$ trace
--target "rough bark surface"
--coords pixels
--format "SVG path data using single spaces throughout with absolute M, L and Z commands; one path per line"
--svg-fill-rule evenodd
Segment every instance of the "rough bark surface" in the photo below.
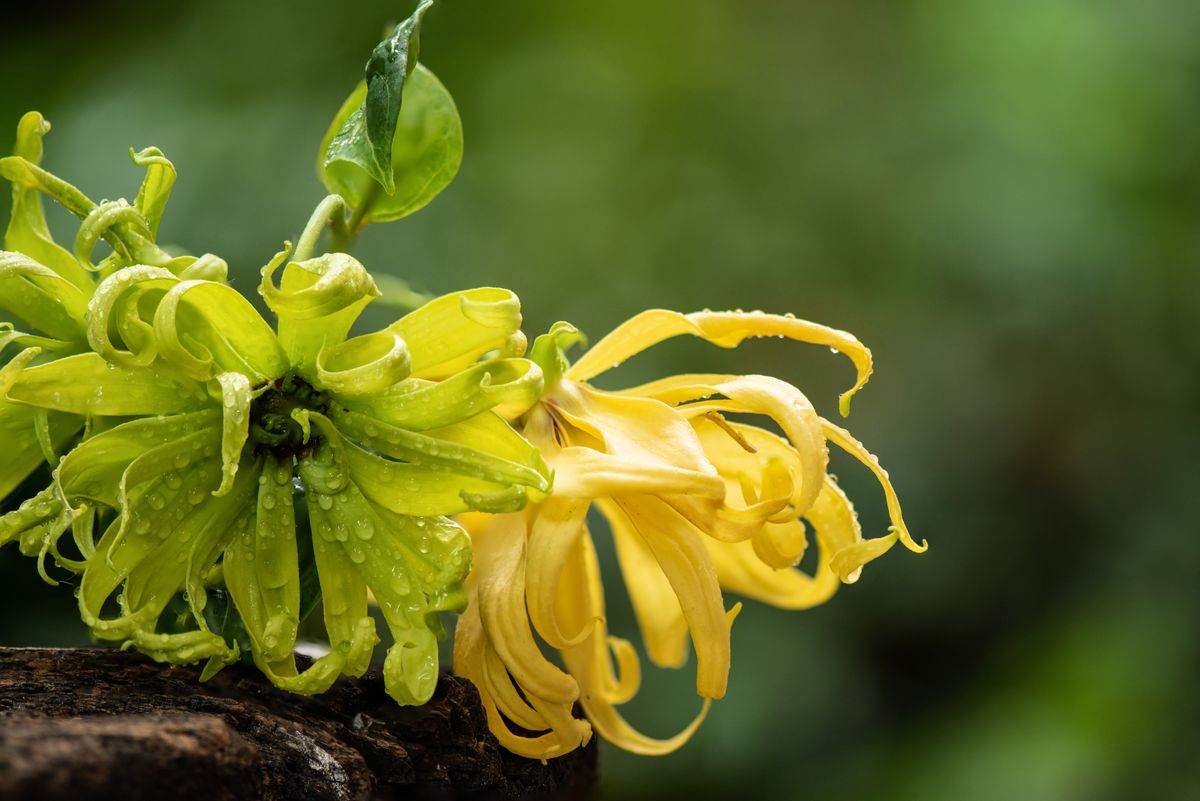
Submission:
M 27 801 L 46 799 L 106 799 L 170 801 L 249 799 L 300 801 L 388 799 L 588 798 L 595 781 L 595 745 L 544 764 L 505 752 L 490 733 L 475 688 L 465 680 L 444 674 L 431 701 L 422 707 L 399 707 L 384 692 L 381 676 L 341 680 L 323 696 L 303 697 L 276 690 L 253 670 L 234 665 L 202 685 L 198 680 L 200 668 L 160 666 L 137 654 L 109 649 L 0 649 L 0 800 Z

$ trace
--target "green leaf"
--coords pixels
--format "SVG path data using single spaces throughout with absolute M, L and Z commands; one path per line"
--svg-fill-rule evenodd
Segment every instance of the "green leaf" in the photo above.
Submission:
M 457 109 L 448 91 L 428 69 L 418 63 L 405 83 L 403 103 L 400 109 L 391 146 L 389 179 L 393 186 L 391 193 L 386 190 L 387 183 L 373 176 L 367 165 L 374 160 L 366 134 L 365 105 L 369 95 L 367 82 L 360 83 L 336 116 L 321 146 L 322 157 L 318 166 L 319 176 L 329 191 L 342 195 L 353 210 L 353 218 L 363 222 L 396 220 L 415 212 L 427 204 L 451 182 L 461 164 L 463 144 L 462 127 Z

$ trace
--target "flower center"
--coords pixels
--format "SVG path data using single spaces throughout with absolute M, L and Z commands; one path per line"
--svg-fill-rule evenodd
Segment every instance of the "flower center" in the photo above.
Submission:
M 261 447 L 272 451 L 278 456 L 296 455 L 312 443 L 304 443 L 304 433 L 301 424 L 291 415 L 295 409 L 302 409 L 322 413 L 328 411 L 329 398 L 294 373 L 289 372 L 269 385 L 252 403 L 249 432 L 251 440 Z

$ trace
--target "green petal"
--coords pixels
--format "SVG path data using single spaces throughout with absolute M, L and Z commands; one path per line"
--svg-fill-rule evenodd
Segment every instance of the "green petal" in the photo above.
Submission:
M 155 312 L 154 327 L 161 354 L 166 363 L 194 378 L 206 380 L 222 372 L 241 372 L 257 384 L 280 377 L 288 368 L 288 360 L 272 329 L 245 298 L 230 286 L 210 281 L 186 280 L 175 285 L 164 295 Z
M 128 368 L 109 364 L 95 352 L 61 358 L 37 367 L 25 367 L 18 356 L 0 371 L 0 398 L 50 409 L 84 415 L 123 416 L 179 413 L 203 408 L 209 401 L 203 385 L 177 373 L 160 367 Z
M 398 335 L 385 331 L 356 337 L 332 346 L 327 344 L 319 353 L 316 360 L 316 388 L 345 396 L 376 394 L 391 388 L 410 374 L 410 358 L 404 342 Z
M 347 436 L 379 454 L 419 466 L 427 466 L 472 476 L 496 483 L 512 483 L 532 487 L 542 492 L 549 491 L 549 471 L 537 450 L 500 418 L 488 412 L 445 428 L 419 434 L 359 413 L 334 409 L 329 415 L 337 427 Z
M 310 491 L 331 496 L 341 491 L 347 480 L 353 480 L 368 500 L 398 514 L 424 516 L 456 514 L 489 505 L 493 498 L 502 497 L 510 506 L 512 496 L 519 496 L 523 506 L 525 489 L 430 467 L 392 461 L 373 454 L 344 439 L 327 417 L 312 412 L 310 416 L 320 434 L 322 444 L 318 448 L 314 463 L 325 471 L 310 467 L 306 478 Z M 334 459 L 333 450 L 339 455 Z
M 291 672 L 295 672 L 293 654 L 300 617 L 300 582 L 293 503 L 293 468 L 291 456 L 281 459 L 268 455 L 258 481 L 257 502 L 254 515 L 250 516 L 229 545 L 223 561 L 225 582 L 231 593 L 251 642 L 255 659 L 268 664 L 292 662 Z M 278 668 L 286 672 L 287 665 Z
M 222 373 L 215 378 L 220 385 L 223 411 L 222 424 L 222 482 L 214 494 L 222 495 L 230 491 L 238 468 L 243 448 L 248 438 L 252 395 L 249 379 L 241 373 Z
M 298 367 L 306 378 L 313 379 L 312 367 L 322 347 L 337 345 L 344 340 L 351 326 L 368 302 L 380 295 L 373 280 L 361 263 L 346 254 L 334 253 L 304 261 L 287 263 L 283 270 L 279 287 L 274 286 L 272 275 L 286 259 L 287 249 L 279 254 L 263 269 L 260 290 L 268 306 L 278 317 L 279 339 L 292 365 Z
M 147 223 L 152 237 L 156 236 L 165 207 L 171 193 L 176 177 L 176 170 L 158 147 L 149 147 L 137 152 L 130 150 L 131 159 L 138 166 L 146 167 L 147 171 L 135 202 L 135 206 Z
M 510 339 L 518 333 L 522 320 L 519 301 L 516 295 L 508 290 L 495 288 L 480 288 L 445 295 L 430 302 L 391 325 L 389 329 L 404 338 L 412 358 L 412 375 L 421 378 L 439 378 L 452 375 L 471 365 L 488 352 L 503 349 Z
M 0 402 L 0 441 L 4 448 L 4 457 L 0 462 L 0 499 L 4 498 L 21 484 L 28 475 L 42 462 L 44 457 L 35 430 L 35 418 L 40 412 L 35 408 Z M 52 442 L 56 449 L 61 449 L 79 429 L 82 424 L 78 418 L 53 412 L 48 420 Z
M 47 267 L 37 263 L 24 254 L 10 251 L 0 251 L 0 310 L 15 316 L 42 332 L 54 338 L 71 341 L 83 340 L 84 322 L 87 311 L 87 297 L 79 288 Z
M 179 453 L 193 453 L 190 443 L 183 441 L 155 447 L 135 459 L 123 474 L 120 493 L 120 517 L 107 529 L 84 573 L 79 601 L 82 615 L 97 636 L 103 639 L 130 639 L 138 632 L 153 632 L 160 614 L 173 596 L 186 587 L 194 610 L 204 609 L 203 575 L 211 568 L 224 543 L 231 535 L 233 523 L 250 500 L 256 485 L 256 473 L 252 464 L 245 464 L 231 493 L 220 497 L 211 496 L 220 478 L 220 460 L 216 457 L 198 458 L 179 469 L 163 469 L 164 464 L 173 464 Z M 115 618 L 102 618 L 105 602 L 123 581 L 126 585 L 121 597 L 121 614 Z M 206 629 L 202 615 L 196 622 Z
M 450 378 L 434 383 L 416 380 L 403 382 L 388 393 L 363 397 L 338 398 L 348 407 L 399 427 L 418 431 L 444 427 L 473 417 L 485 411 L 500 407 L 509 416 L 515 416 L 525 411 L 540 397 L 543 387 L 542 371 L 531 361 L 524 359 L 495 359 L 464 370 Z
M 152 475 L 186 468 L 199 461 L 211 460 L 219 455 L 220 437 L 216 428 L 220 418 L 215 409 L 180 415 L 147 417 L 126 422 L 86 439 L 63 458 L 55 474 L 63 496 L 70 502 L 82 500 L 97 501 L 117 510 L 121 505 L 121 482 L 127 470 L 138 457 L 146 456 L 138 465 Z M 136 472 L 131 477 L 135 482 L 138 477 Z
M 469 537 L 456 525 L 445 519 L 414 518 L 391 514 L 374 506 L 346 475 L 354 472 L 338 449 L 324 442 L 313 457 L 301 461 L 301 474 L 310 490 L 317 516 L 313 520 L 314 543 L 319 552 L 342 551 L 376 597 L 395 640 L 384 664 L 385 689 L 401 704 L 421 704 L 431 696 L 437 681 L 437 639 L 430 616 L 443 609 L 461 609 L 466 599 L 461 585 L 469 568 Z
M 9 250 L 21 252 L 52 270 L 86 295 L 95 286 L 92 278 L 81 266 L 70 252 L 55 243 L 46 222 L 40 193 L 23 182 L 14 182 L 11 216 L 4 238 L 4 247 Z M 50 129 L 50 124 L 37 112 L 27 112 L 18 124 L 14 155 L 35 165 L 40 164 L 43 152 L 42 138 Z
M 153 311 L 165 293 L 179 283 L 179 279 L 168 270 L 156 267 L 134 266 L 117 271 L 99 284 L 88 305 L 87 335 L 89 343 L 94 351 L 109 361 L 128 366 L 143 366 L 152 363 L 159 353 L 153 325 Z M 116 345 L 112 338 L 114 325 L 122 341 L 123 348 Z

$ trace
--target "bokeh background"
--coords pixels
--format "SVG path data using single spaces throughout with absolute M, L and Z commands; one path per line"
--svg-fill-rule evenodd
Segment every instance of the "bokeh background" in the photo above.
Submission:
M 523 297 L 529 333 L 566 318 L 596 337 L 641 308 L 784 310 L 853 331 L 874 349 L 878 369 L 848 423 L 890 468 L 912 529 L 932 543 L 926 556 L 893 552 L 823 608 L 795 614 L 751 604 L 735 624 L 731 689 L 688 748 L 660 760 L 603 751 L 604 798 L 735 797 L 826 799 L 1179 799 L 1200 797 L 1200 544 L 1197 540 L 1200 418 L 1200 5 L 1188 0 L 912 0 L 908 2 L 761 0 L 610 0 L 604 3 L 444 1 L 425 18 L 422 57 L 454 93 L 466 128 L 466 155 L 458 180 L 428 208 L 408 220 L 367 230 L 356 253 L 369 266 L 434 294 L 487 283 L 511 287 Z M 244 288 L 285 237 L 294 237 L 323 192 L 314 175 L 316 144 L 386 24 L 408 14 L 407 3 L 205 1 L 150 5 L 43 2 L 8 7 L 0 33 L 0 147 L 7 151 L 20 112 L 37 107 L 53 122 L 45 163 L 96 198 L 131 196 L 140 180 L 126 149 L 157 144 L 181 173 L 163 228 L 163 240 L 226 257 Z M 679 371 L 768 372 L 798 384 L 831 417 L 850 365 L 822 349 L 769 340 L 729 352 L 692 342 L 671 343 L 633 361 L 611 379 L 619 384 Z M 83 637 L 69 589 L 43 587 L 28 562 L 8 548 L 0 556 L 0 644 L 73 644 Z M 689 670 L 647 672 L 646 688 L 627 714 L 651 734 L 673 734 L 697 709 Z M 866 471 L 836 456 L 833 464 L 872 533 L 887 526 L 881 495 Z M 616 584 L 610 593 L 614 629 L 633 632 L 628 604 Z

